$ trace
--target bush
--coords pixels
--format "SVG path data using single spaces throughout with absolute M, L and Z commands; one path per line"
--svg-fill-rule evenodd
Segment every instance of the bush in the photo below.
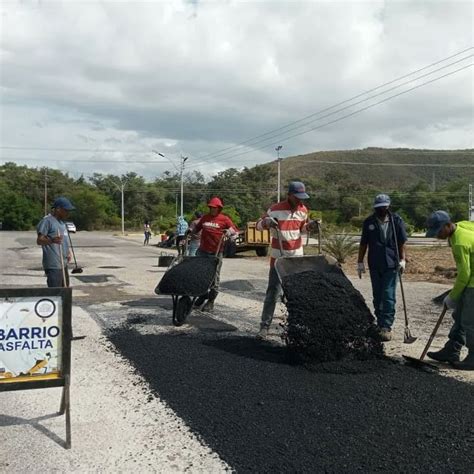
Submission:
M 344 232 L 341 234 L 333 234 L 326 238 L 323 247 L 324 251 L 328 254 L 334 257 L 340 264 L 345 263 L 346 259 L 354 254 L 358 251 L 359 244 L 353 240 L 353 237 L 348 234 Z

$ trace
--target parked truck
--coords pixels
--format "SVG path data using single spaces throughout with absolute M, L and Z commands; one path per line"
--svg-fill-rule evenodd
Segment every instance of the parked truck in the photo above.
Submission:
M 240 231 L 236 240 L 231 242 L 227 242 L 224 252 L 224 257 L 233 257 L 237 253 L 255 249 L 256 254 L 263 257 L 268 255 L 269 246 L 271 242 L 270 231 L 267 229 L 260 231 L 256 227 L 256 222 L 247 222 L 245 228 Z

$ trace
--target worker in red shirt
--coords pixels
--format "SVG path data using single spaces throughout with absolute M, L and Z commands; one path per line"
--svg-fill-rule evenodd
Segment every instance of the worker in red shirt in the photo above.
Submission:
M 199 257 L 213 257 L 218 256 L 219 260 L 216 273 L 215 279 L 211 288 L 208 293 L 199 297 L 195 303 L 195 307 L 200 307 L 202 311 L 212 312 L 214 308 L 214 302 L 217 297 L 221 271 L 224 243 L 224 236 L 231 238 L 235 238 L 238 234 L 238 229 L 229 217 L 222 213 L 223 205 L 221 199 L 217 197 L 213 197 L 208 203 L 209 213 L 202 216 L 198 223 L 192 229 L 193 234 L 201 232 L 200 245 L 195 255 Z
M 261 319 L 260 330 L 257 335 L 257 339 L 265 339 L 268 335 L 269 329 L 272 322 L 276 303 L 282 292 L 281 284 L 274 266 L 275 259 L 281 256 L 288 257 L 303 256 L 303 246 L 302 233 L 318 229 L 318 221 L 308 221 L 308 210 L 302 201 L 308 199 L 309 195 L 305 191 L 305 186 L 302 182 L 294 181 L 289 184 L 287 199 L 271 206 L 261 219 L 256 223 L 257 230 L 270 229 L 272 235 L 269 279 Z

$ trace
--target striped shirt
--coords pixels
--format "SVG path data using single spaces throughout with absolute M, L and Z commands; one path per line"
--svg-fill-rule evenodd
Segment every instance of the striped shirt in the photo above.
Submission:
M 303 255 L 303 246 L 302 233 L 306 233 L 306 227 L 308 223 L 308 210 L 303 204 L 299 204 L 296 209 L 292 209 L 288 200 L 272 205 L 257 223 L 257 230 L 263 230 L 265 227 L 263 222 L 265 218 L 270 217 L 278 220 L 278 226 L 282 241 L 282 250 L 280 250 L 280 244 L 278 235 L 275 229 L 271 229 L 272 238 L 271 245 L 271 266 L 273 266 L 275 259 L 281 256 L 290 257 Z

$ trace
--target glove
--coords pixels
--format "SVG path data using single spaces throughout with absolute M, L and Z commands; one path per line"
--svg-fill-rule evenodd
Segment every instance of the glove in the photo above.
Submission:
M 456 301 L 455 301 L 448 295 L 447 295 L 444 300 L 443 303 L 446 308 L 449 309 L 455 310 L 457 305 Z
M 399 261 L 398 270 L 401 274 L 402 273 L 405 271 L 406 265 L 406 260 L 401 260 Z
M 320 223 L 320 220 L 312 220 L 308 223 L 307 228 L 307 230 L 311 232 L 317 230 Z
M 278 221 L 275 219 L 270 217 L 266 217 L 263 221 L 263 223 L 264 227 L 269 229 L 272 228 L 278 228 Z
M 366 271 L 364 262 L 358 262 L 357 267 L 357 272 L 360 279 L 362 278 L 362 273 L 365 273 Z

